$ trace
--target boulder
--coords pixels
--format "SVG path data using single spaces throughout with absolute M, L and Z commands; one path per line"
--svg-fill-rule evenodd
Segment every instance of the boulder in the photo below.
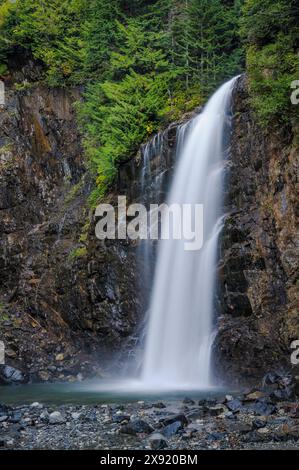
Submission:
M 19 370 L 7 365 L 0 365 L 0 385 L 14 385 L 26 383 L 28 381 L 24 373 Z
M 126 424 L 121 426 L 120 431 L 121 433 L 135 435 L 140 433 L 149 434 L 153 432 L 153 429 L 146 421 L 142 420 L 134 420 Z
M 164 428 L 162 432 L 165 437 L 169 438 L 174 435 L 178 433 L 179 431 L 183 429 L 183 426 L 181 421 L 175 421 L 175 422 L 168 425 Z
M 243 407 L 243 405 L 239 399 L 234 399 L 226 403 L 227 408 L 234 413 L 239 412 Z
M 178 415 L 174 415 L 161 419 L 160 422 L 165 426 L 169 425 L 176 422 L 180 422 L 182 425 L 183 426 L 187 426 L 188 424 L 188 420 L 184 414 L 176 414 Z
M 263 399 L 256 401 L 252 407 L 253 410 L 255 414 L 262 416 L 268 416 L 276 412 L 277 411 L 276 406 L 267 400 L 261 400 Z

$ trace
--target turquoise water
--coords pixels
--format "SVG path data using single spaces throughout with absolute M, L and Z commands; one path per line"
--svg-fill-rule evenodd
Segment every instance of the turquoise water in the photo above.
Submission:
M 168 401 L 181 399 L 187 396 L 195 400 L 211 397 L 221 396 L 229 391 L 223 389 L 199 390 L 201 391 L 192 390 L 168 391 L 170 390 L 158 391 L 149 391 L 139 389 L 126 382 L 98 381 L 85 381 L 87 382 L 73 384 L 67 383 L 61 383 L 33 384 L 9 387 L 0 386 L 0 403 L 10 405 L 23 405 L 38 402 L 45 404 L 54 404 L 58 405 L 71 404 L 92 405 L 110 403 L 128 403 L 138 401 Z

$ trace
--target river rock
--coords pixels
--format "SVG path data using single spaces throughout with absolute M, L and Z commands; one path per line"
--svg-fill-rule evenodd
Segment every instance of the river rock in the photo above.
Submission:
M 252 425 L 253 429 L 258 429 L 262 428 L 266 426 L 266 421 L 261 419 L 255 419 L 257 420 L 253 420 Z
M 0 404 L 0 416 L 2 415 L 6 415 L 10 410 L 11 409 L 7 406 L 2 404 Z
M 113 422 L 118 423 L 129 422 L 130 420 L 130 415 L 119 414 L 115 414 L 113 417 Z
M 9 418 L 9 422 L 11 423 L 16 424 L 20 422 L 22 418 L 22 412 L 15 410 Z
M 261 391 L 257 390 L 257 391 L 252 392 L 246 395 L 245 400 L 246 401 L 255 401 L 264 397 L 265 395 L 265 393 Z
M 145 421 L 143 420 L 134 420 L 122 426 L 121 425 L 120 431 L 121 433 L 126 434 L 130 434 L 135 435 L 141 433 L 149 434 L 153 432 L 153 428 Z
M 153 405 L 151 405 L 155 408 L 160 409 L 165 409 L 166 407 L 166 405 L 162 402 L 156 402 L 158 403 L 153 403 Z
M 208 434 L 207 439 L 210 441 L 215 441 L 224 439 L 226 437 L 226 433 L 222 432 L 213 432 Z
M 186 397 L 183 399 L 183 404 L 188 405 L 195 405 L 195 404 L 194 400 L 190 399 L 192 398 Z
M 167 447 L 168 447 L 168 445 L 167 441 L 163 435 L 159 433 L 156 433 L 149 437 L 149 444 L 152 450 L 161 450 Z
M 183 426 L 181 421 L 176 421 L 168 425 L 164 428 L 162 432 L 165 437 L 168 438 L 176 434 L 181 430 L 183 429 Z
M 270 429 L 266 427 L 262 427 L 262 428 L 257 429 L 257 433 L 260 434 L 264 435 L 269 433 L 270 431 Z
M 30 406 L 31 408 L 36 409 L 43 409 L 43 404 L 42 404 L 38 402 L 33 402 Z
M 220 404 L 207 408 L 207 412 L 211 415 L 209 416 L 218 416 L 226 412 L 227 410 L 227 408 L 223 405 Z
M 217 404 L 217 399 L 209 397 L 208 398 L 199 400 L 198 403 L 199 406 L 212 406 Z
M 278 389 L 273 391 L 270 396 L 271 398 L 274 402 L 287 401 L 293 398 L 294 397 L 294 393 L 292 389 L 290 388 L 287 388 L 283 389 Z
M 263 416 L 268 416 L 272 414 L 277 410 L 274 404 L 268 402 L 267 400 L 262 400 L 262 399 L 255 402 L 252 408 L 255 414 Z
M 61 413 L 57 411 L 53 412 L 49 415 L 49 424 L 55 425 L 60 424 L 66 423 L 65 422 L 65 420 Z
M 234 399 L 232 400 L 227 402 L 226 405 L 227 408 L 234 413 L 241 411 L 243 407 L 243 405 L 239 399 Z
M 180 422 L 181 423 L 183 427 L 188 425 L 188 420 L 184 414 L 179 414 L 171 416 L 161 419 L 160 422 L 166 426 L 176 422 Z
M 274 385 L 279 379 L 279 375 L 273 372 L 268 372 L 263 378 L 263 384 L 266 385 Z
M 0 365 L 0 385 L 7 385 L 22 384 L 26 382 L 26 378 L 24 374 L 19 370 L 7 365 Z

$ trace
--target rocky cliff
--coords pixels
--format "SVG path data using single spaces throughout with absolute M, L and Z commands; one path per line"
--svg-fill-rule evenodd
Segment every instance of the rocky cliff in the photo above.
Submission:
M 91 188 L 90 179 L 86 171 L 73 104 L 81 98 L 78 90 L 46 89 L 32 75 L 35 67 L 29 65 L 14 73 L 6 82 L 6 104 L 0 112 L 0 208 L 1 212 L 0 231 L 0 267 L 1 271 L 0 292 L 0 338 L 5 342 L 7 363 L 22 369 L 32 380 L 65 379 L 74 380 L 76 374 L 80 372 L 84 375 L 96 375 L 103 366 L 105 352 L 118 346 L 122 338 L 131 333 L 135 322 L 138 302 L 134 282 L 135 258 L 126 246 L 106 246 L 95 240 L 92 224 L 92 214 L 86 201 Z M 28 75 L 32 85 L 27 85 Z
M 78 374 L 83 377 L 101 375 L 105 369 L 106 358 L 123 351 L 124 356 L 136 340 L 135 336 L 148 292 L 141 275 L 143 268 L 138 244 L 125 241 L 112 241 L 102 242 L 96 239 L 94 211 L 90 209 L 87 200 L 92 187 L 92 178 L 86 169 L 73 105 L 81 99 L 79 90 L 49 89 L 39 84 L 39 70 L 30 63 L 16 68 L 6 82 L 6 104 L 0 111 L 0 208 L 1 212 L 0 231 L 0 338 L 6 345 L 6 363 L 23 370 L 23 380 L 75 380 Z M 118 183 L 105 202 L 117 203 L 117 194 L 126 195 L 129 201 L 149 202 L 150 194 L 154 199 L 158 185 L 151 184 L 171 168 L 172 149 L 175 144 L 175 126 L 171 126 L 161 137 L 161 144 L 148 161 L 144 161 L 144 148 L 129 162 L 120 166 Z M 162 194 L 164 176 L 159 187 Z M 147 194 L 146 201 L 142 194 Z
M 46 89 L 34 76 L 34 67 L 29 65 L 14 73 L 6 83 L 6 105 L 0 112 L 0 270 L 0 339 L 5 341 L 7 363 L 21 369 L 30 380 L 75 380 L 79 372 L 83 377 L 101 375 L 105 367 L 106 359 L 118 351 L 126 351 L 136 339 L 136 329 L 143 317 L 148 291 L 141 273 L 147 260 L 140 255 L 140 244 L 129 242 L 100 242 L 94 235 L 95 217 L 86 200 L 93 184 L 84 161 L 73 103 L 81 99 L 79 90 Z M 244 379 L 257 378 L 267 369 L 289 364 L 290 340 L 299 338 L 298 301 L 296 286 L 298 255 L 296 243 L 296 170 L 298 166 L 298 155 L 291 144 L 291 135 L 278 131 L 264 134 L 257 124 L 248 102 L 246 83 L 242 78 L 235 91 L 233 132 L 228 170 L 226 210 L 229 214 L 222 239 L 219 272 L 221 280 L 218 293 L 219 332 L 215 345 L 217 366 L 227 378 L 239 375 Z M 128 162 L 120 166 L 117 185 L 106 200 L 116 205 L 116 194 L 127 195 L 130 201 L 156 202 L 163 199 L 174 159 L 177 124 L 174 124 Z M 25 84 L 29 74 L 31 81 L 30 88 Z
M 254 379 L 270 368 L 277 369 L 281 368 L 292 369 L 290 357 L 292 351 L 290 347 L 292 341 L 299 338 L 299 303 L 298 280 L 299 255 L 298 236 L 298 150 L 293 143 L 292 129 L 273 128 L 266 131 L 260 128 L 250 105 L 246 77 L 242 77 L 238 82 L 234 92 L 233 103 L 233 131 L 227 171 L 226 222 L 222 238 L 219 269 L 220 281 L 218 311 L 222 312 L 219 321 L 220 330 L 216 342 L 217 362 L 221 377 L 229 378 Z

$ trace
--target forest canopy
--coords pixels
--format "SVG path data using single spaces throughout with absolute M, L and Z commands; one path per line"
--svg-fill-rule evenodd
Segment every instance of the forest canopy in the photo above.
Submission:
M 169 122 L 200 105 L 219 84 L 247 68 L 252 102 L 262 124 L 286 122 L 290 116 L 297 117 L 289 99 L 291 81 L 299 78 L 299 0 L 129 0 L 0 0 L 0 76 L 8 73 L 10 59 L 17 54 L 25 55 L 43 65 L 44 79 L 49 86 L 58 87 L 82 86 L 84 90 L 84 101 L 78 105 L 78 115 L 83 134 L 86 156 L 97 176 L 97 189 L 91 198 L 95 201 L 101 197 L 114 179 L 118 162 L 131 156 L 146 138 Z

